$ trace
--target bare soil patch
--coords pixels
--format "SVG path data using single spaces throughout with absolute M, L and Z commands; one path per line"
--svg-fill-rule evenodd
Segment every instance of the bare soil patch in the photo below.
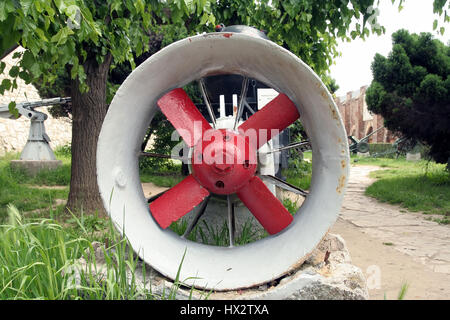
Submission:
M 384 299 L 385 295 L 387 299 L 396 299 L 402 284 L 406 282 L 410 286 L 405 299 L 450 299 L 450 226 L 426 220 L 426 216 L 421 213 L 412 212 L 400 207 L 380 202 L 364 195 L 365 188 L 376 180 L 369 177 L 370 172 L 381 168 L 374 166 L 358 166 L 351 167 L 350 180 L 339 219 L 330 231 L 339 234 L 345 239 L 354 264 L 361 268 L 368 278 L 369 292 L 372 299 Z M 376 279 L 378 269 L 380 280 L 378 286 Z
M 376 180 L 369 177 L 369 172 L 382 169 L 375 166 L 358 165 L 351 167 L 350 179 L 340 216 L 329 232 L 341 235 L 345 240 L 353 262 L 358 267 L 362 270 L 368 281 L 370 298 L 375 300 L 384 299 L 396 299 L 401 288 L 404 283 L 409 284 L 405 299 L 450 299 L 450 226 L 426 220 L 426 216 L 421 213 L 410 212 L 406 209 L 380 202 L 364 195 L 365 188 Z M 169 188 L 155 186 L 153 183 L 142 183 L 145 197 L 150 197 Z M 293 201 L 302 200 L 295 197 Z

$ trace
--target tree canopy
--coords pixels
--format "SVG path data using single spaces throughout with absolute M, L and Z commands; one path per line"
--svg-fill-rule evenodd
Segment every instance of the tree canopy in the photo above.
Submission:
M 102 207 L 96 181 L 96 143 L 104 117 L 108 108 L 108 97 L 112 96 L 117 85 L 108 85 L 111 71 L 127 61 L 131 68 L 135 68 L 135 58 L 150 50 L 149 40 L 152 35 L 164 34 L 163 45 L 186 36 L 204 32 L 212 32 L 216 23 L 250 25 L 267 31 L 269 37 L 301 58 L 321 76 L 326 75 L 329 66 L 337 54 L 337 38 L 348 39 L 367 36 L 370 32 L 382 33 L 384 28 L 376 23 L 377 12 L 374 8 L 376 0 L 300 0 L 292 1 L 270 0 L 231 0 L 227 1 L 195 0 L 5 0 L 0 2 L 0 28 L 2 35 L 0 42 L 0 56 L 4 56 L 14 45 L 20 45 L 26 49 L 23 53 L 17 53 L 15 58 L 21 58 L 20 62 L 9 70 L 9 78 L 0 82 L 0 93 L 17 88 L 17 77 L 28 83 L 39 81 L 44 85 L 53 85 L 62 74 L 69 75 L 70 81 L 68 86 L 72 99 L 73 126 L 72 131 L 72 172 L 68 207 L 82 207 L 89 210 Z M 434 0 L 434 11 L 444 15 L 447 22 L 446 0 Z M 4 72 L 5 64 L 0 63 L 0 73 Z M 15 110 L 12 102 L 10 110 Z
M 180 38 L 180 26 L 185 28 L 184 36 L 206 31 L 213 32 L 215 22 L 221 22 L 227 25 L 236 24 L 246 24 L 267 30 L 270 38 L 299 56 L 320 75 L 326 72 L 333 58 L 337 55 L 336 38 L 347 38 L 367 35 L 371 27 L 368 22 L 375 12 L 370 9 L 375 0 L 313 1 L 309 0 L 295 1 L 264 0 L 260 1 L 243 0 L 223 1 L 197 0 L 169 0 L 165 1 L 147 0 L 110 0 L 106 1 L 66 0 L 5 0 L 0 3 L 0 26 L 2 33 L 0 52 L 4 52 L 17 43 L 27 49 L 24 53 L 20 64 L 10 74 L 14 79 L 18 76 L 28 82 L 35 78 L 42 77 L 41 81 L 53 83 L 61 69 L 69 69 L 71 78 L 80 80 L 82 90 L 88 90 L 85 85 L 86 73 L 83 63 L 90 58 L 95 58 L 101 64 L 108 55 L 112 56 L 112 68 L 126 60 L 134 67 L 133 55 L 138 56 L 149 50 L 148 45 L 151 32 L 158 32 L 165 26 L 171 25 L 176 27 L 162 30 L 168 40 Z M 2 89 L 14 88 L 14 80 L 1 86 Z M 353 18 L 358 18 L 359 22 L 352 31 L 350 25 Z M 373 31 L 380 33 L 384 29 L 372 25 Z
M 384 117 L 387 128 L 408 138 L 423 142 L 431 147 L 430 156 L 439 163 L 447 163 L 450 156 L 450 47 L 435 39 L 430 33 L 412 34 L 405 30 L 400 30 L 392 35 L 393 48 L 387 58 L 377 53 L 372 64 L 373 81 L 366 93 L 366 99 L 369 110 Z

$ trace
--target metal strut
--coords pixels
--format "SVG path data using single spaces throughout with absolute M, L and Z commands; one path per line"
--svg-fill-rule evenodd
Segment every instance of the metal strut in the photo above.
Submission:
M 35 108 L 46 106 L 50 106 L 59 104 L 63 104 L 71 102 L 70 96 L 65 98 L 60 98 L 46 99 L 39 101 L 18 103 L 15 108 L 19 112 L 19 117 L 23 115 L 31 121 L 27 143 L 21 153 L 20 160 L 57 160 L 49 144 L 50 140 L 49 136 L 46 134 L 44 122 L 48 117 L 48 115 L 44 113 L 35 110 Z M 12 119 L 16 119 L 16 117 L 9 109 L 9 105 L 0 105 L 0 117 Z

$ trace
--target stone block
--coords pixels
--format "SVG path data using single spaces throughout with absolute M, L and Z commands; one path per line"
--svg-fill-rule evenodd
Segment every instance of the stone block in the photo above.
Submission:
M 59 160 L 12 160 L 10 164 L 12 168 L 17 169 L 25 170 L 26 171 L 31 175 L 35 175 L 40 171 L 44 169 L 48 169 L 50 170 L 55 169 L 61 166 L 63 161 Z
M 361 270 L 352 264 L 345 242 L 339 235 L 327 234 L 310 256 L 302 265 L 280 278 L 264 284 L 260 284 L 252 288 L 222 292 L 194 290 L 190 288 L 177 285 L 150 267 L 145 265 L 146 274 L 144 278 L 143 271 L 143 263 L 139 261 L 133 276 L 130 272 L 126 273 L 131 285 L 131 279 L 135 279 L 135 283 L 138 288 L 150 290 L 156 298 L 166 296 L 172 290 L 176 289 L 175 300 L 200 300 L 206 297 L 210 300 L 365 300 L 369 298 L 366 279 Z M 93 243 L 94 252 L 86 252 L 84 257 L 76 261 L 74 265 L 68 267 L 65 271 L 72 274 L 72 285 L 80 285 L 81 272 L 93 272 L 94 278 L 101 279 L 106 277 L 107 271 L 104 246 L 100 243 Z M 95 267 L 88 261 L 93 261 L 95 256 Z
M 407 153 L 406 156 L 406 160 L 409 161 L 417 161 L 421 160 L 421 156 L 420 152 L 418 153 Z

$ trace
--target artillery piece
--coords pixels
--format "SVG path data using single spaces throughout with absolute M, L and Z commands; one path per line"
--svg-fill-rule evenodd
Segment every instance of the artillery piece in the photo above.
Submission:
M 118 90 L 109 108 L 99 136 L 97 154 L 97 174 L 99 189 L 105 207 L 116 227 L 126 236 L 136 253 L 156 270 L 172 279 L 178 278 L 195 287 L 224 291 L 252 287 L 276 279 L 297 268 L 314 249 L 337 218 L 343 198 L 349 174 L 349 151 L 347 139 L 341 118 L 332 97 L 318 76 L 296 56 L 261 35 L 258 30 L 241 27 L 239 32 L 223 28 L 219 32 L 193 36 L 171 44 L 149 58 L 132 72 Z M 181 182 L 164 193 L 147 200 L 143 193 L 138 170 L 141 143 L 153 117 L 160 109 L 179 133 L 189 149 L 187 160 L 190 174 Z M 274 159 L 277 150 L 270 143 L 271 138 L 297 120 L 301 121 L 308 135 L 313 157 L 313 170 L 310 190 L 302 194 L 306 199 L 293 217 L 276 196 L 275 185 L 301 193 L 299 189 L 270 174 L 265 174 L 264 170 L 275 172 Z M 216 112 L 205 97 L 205 103 L 209 116 L 208 121 L 181 88 L 195 80 L 201 85 L 211 76 L 238 75 L 243 79 L 240 97 L 234 113 L 216 118 Z M 180 236 L 167 227 L 172 223 L 187 216 L 191 218 L 187 233 L 194 227 L 211 203 L 224 200 L 226 206 L 212 206 L 228 223 L 230 247 L 223 247 L 208 245 L 186 239 L 186 234 Z M 249 211 L 270 235 L 259 240 L 240 246 L 233 245 L 239 214 L 238 207 Z M 245 118 L 243 112 L 249 79 L 258 81 L 275 90 L 278 95 L 263 107 Z M 250 139 L 248 132 L 257 132 L 256 139 Z
M 22 167 L 34 173 L 41 168 L 54 168 L 61 165 L 61 161 L 57 160 L 49 144 L 50 139 L 46 132 L 44 122 L 48 119 L 48 115 L 34 109 L 41 107 L 70 103 L 71 99 L 69 96 L 64 98 L 58 98 L 46 99 L 39 101 L 18 103 L 16 106 L 19 116 L 23 116 L 30 119 L 30 126 L 28 139 L 20 155 L 20 160 L 14 160 L 10 163 L 14 166 Z M 8 105 L 0 105 L 0 118 L 16 119 L 17 117 L 10 112 Z
M 353 136 L 348 136 L 348 139 L 351 140 L 352 144 L 350 144 L 349 148 L 350 152 L 356 154 L 357 152 L 361 153 L 365 153 L 369 152 L 369 144 L 368 142 L 370 137 L 375 134 L 379 131 L 385 127 L 383 126 L 382 126 L 370 133 L 361 139 L 359 140 Z

